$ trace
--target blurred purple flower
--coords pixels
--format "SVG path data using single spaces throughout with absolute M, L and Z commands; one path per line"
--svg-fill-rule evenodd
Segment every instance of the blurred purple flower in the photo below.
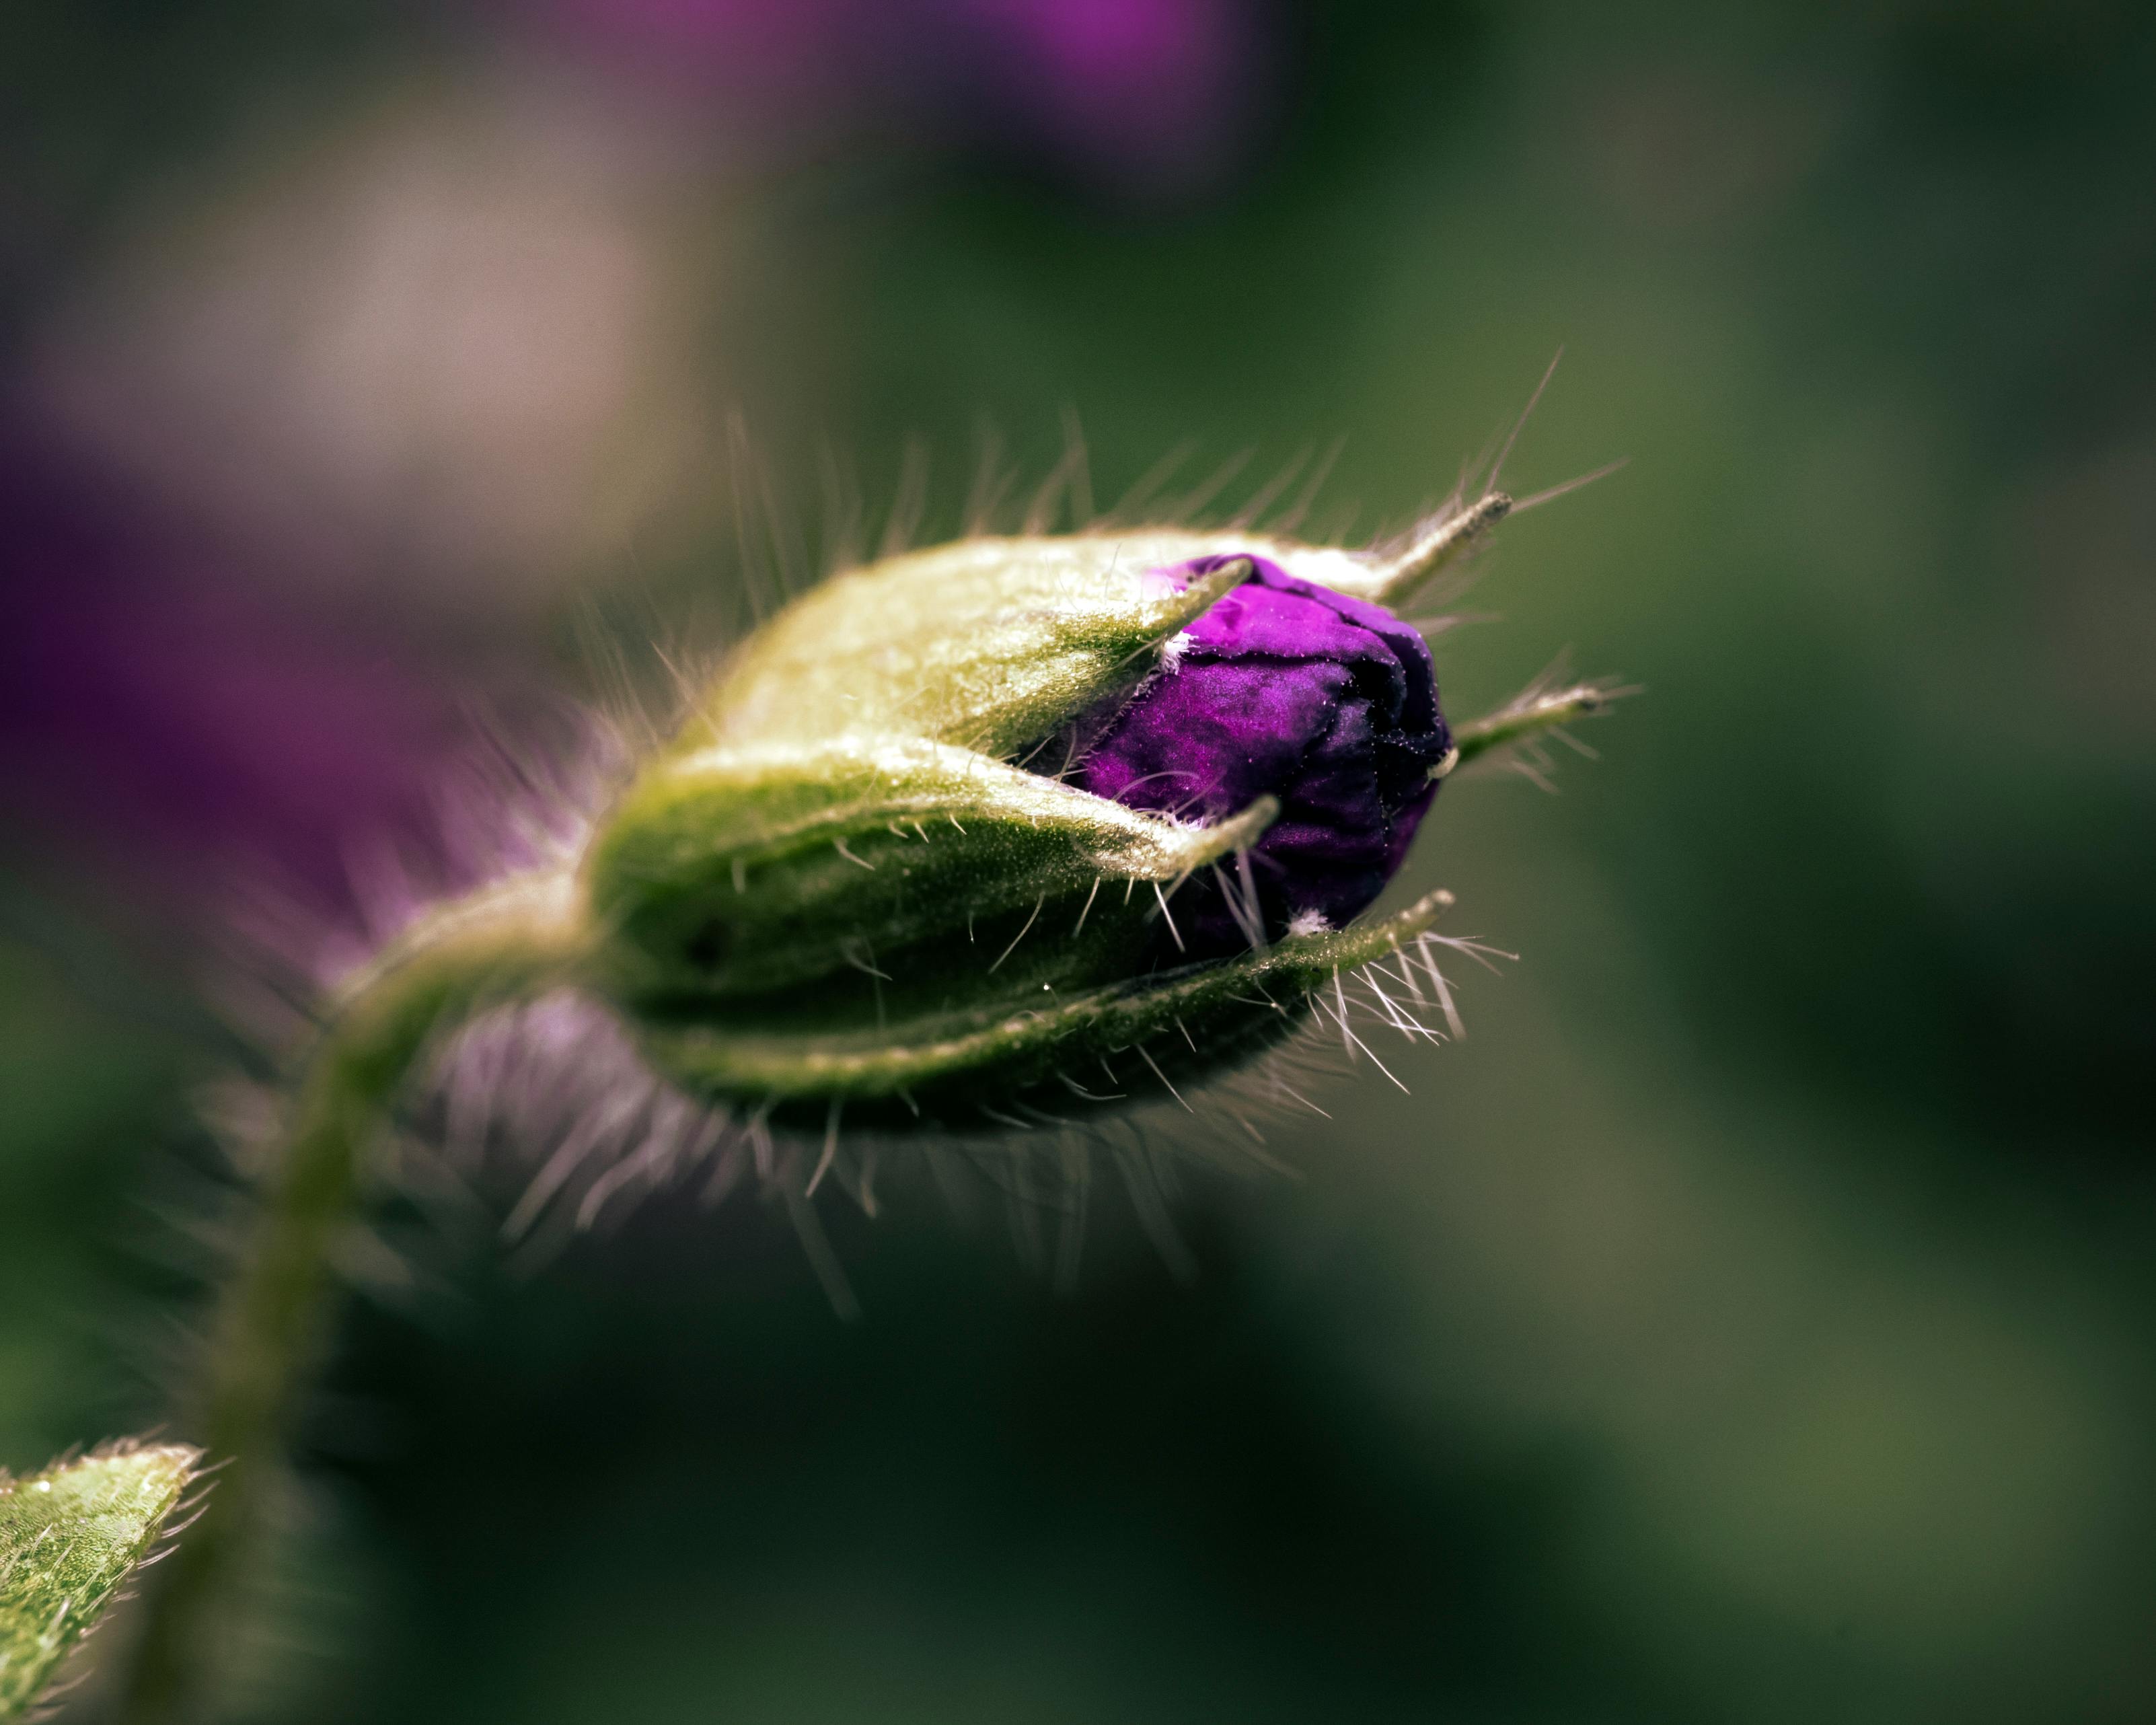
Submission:
M 426 824 L 429 775 L 450 736 L 450 706 L 419 676 L 393 666 L 388 644 L 273 601 L 182 524 L 146 505 L 129 487 L 57 450 L 49 427 L 21 415 L 0 421 L 0 551 L 8 624 L 0 633 L 0 799 L 63 853 L 113 863 L 178 897 L 212 885 L 239 858 L 331 904 L 349 895 L 346 846 L 358 835 Z
M 1240 141 L 1256 106 L 1250 100 L 1259 58 L 1255 23 L 1242 0 L 947 0 L 937 8 L 967 54 L 978 88 L 971 94 L 1022 141 L 1045 150 L 1065 165 L 1107 177 L 1126 190 L 1181 191 L 1214 175 Z
M 927 136 L 952 135 L 1043 154 L 1060 168 L 1140 196 L 1185 191 L 1209 181 L 1236 155 L 1263 103 L 1259 95 L 1268 56 L 1251 0 L 498 0 L 580 55 L 614 65 L 652 86 L 694 93 L 722 126 L 783 139 L 896 121 Z
M 865 24 L 875 22 L 863 0 L 494 0 L 503 13 L 536 26 L 574 55 L 613 67 L 646 85 L 704 103 L 715 95 L 724 98 L 724 111 L 713 115 L 725 130 L 787 137 L 821 131 L 832 116 L 855 106 Z
M 1216 819 L 1267 793 L 1281 799 L 1282 814 L 1251 853 L 1258 905 L 1268 937 L 1281 935 L 1296 917 L 1314 912 L 1337 927 L 1370 905 L 1399 868 L 1438 784 L 1430 776 L 1451 750 L 1427 646 L 1417 632 L 1382 608 L 1292 577 L 1260 558 L 1254 578 L 1204 612 L 1168 666 L 1113 718 L 1079 766 L 1076 781 L 1090 792 L 1140 808 Z M 1177 901 L 1178 926 L 1190 957 L 1226 955 L 1250 943 L 1227 896 L 1210 882 L 1194 882 Z M 1178 578 L 1216 567 L 1221 559 L 1202 559 L 1173 572 Z

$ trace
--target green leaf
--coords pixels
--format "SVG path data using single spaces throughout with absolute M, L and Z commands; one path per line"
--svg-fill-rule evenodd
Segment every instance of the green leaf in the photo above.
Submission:
M 92 1628 L 118 1589 L 146 1556 L 192 1478 L 200 1452 L 185 1446 L 120 1444 L 18 1480 L 0 1471 L 0 1720 L 16 1719 L 43 1694 L 70 1647 Z

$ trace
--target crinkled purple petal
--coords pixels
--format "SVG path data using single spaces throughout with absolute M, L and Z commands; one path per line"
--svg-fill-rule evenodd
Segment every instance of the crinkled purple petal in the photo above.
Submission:
M 1428 648 L 1419 634 L 1382 608 L 1295 578 L 1266 560 L 1256 559 L 1254 578 L 1214 603 L 1191 625 L 1180 655 L 1108 721 L 1077 770 L 1084 788 L 1130 805 L 1196 819 L 1217 819 L 1268 793 L 1281 799 L 1283 813 L 1250 855 L 1259 906 L 1268 936 L 1277 937 L 1296 916 L 1314 911 L 1337 927 L 1367 908 L 1399 867 L 1436 788 L 1429 773 L 1450 748 Z M 1196 881 L 1177 899 L 1174 913 L 1188 957 L 1218 956 L 1242 949 L 1250 940 L 1219 882 Z M 1173 572 L 1184 580 L 1216 567 L 1220 559 L 1202 559 Z

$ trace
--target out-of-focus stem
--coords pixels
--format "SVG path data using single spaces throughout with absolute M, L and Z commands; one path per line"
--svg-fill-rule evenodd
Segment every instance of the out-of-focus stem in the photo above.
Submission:
M 327 1322 L 332 1250 L 361 1206 L 365 1156 L 404 1081 L 443 1030 L 489 1005 L 573 978 L 588 942 L 578 896 L 568 877 L 551 873 L 516 878 L 439 910 L 398 942 L 346 990 L 307 1060 L 294 1096 L 287 1147 L 268 1176 L 254 1237 L 222 1301 L 188 1435 L 222 1470 L 206 1515 L 182 1543 L 146 1598 L 136 1640 L 122 1675 L 116 1717 L 126 1725 L 177 1725 L 200 1716 L 208 1702 L 217 1649 L 228 1633 L 235 1561 L 252 1543 L 265 1480 L 273 1473 Z

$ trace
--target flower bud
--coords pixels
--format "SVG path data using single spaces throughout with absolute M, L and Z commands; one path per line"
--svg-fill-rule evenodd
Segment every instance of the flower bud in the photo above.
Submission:
M 1213 820 L 1263 794 L 1279 799 L 1283 811 L 1250 852 L 1263 930 L 1276 939 L 1298 917 L 1337 927 L 1369 906 L 1399 867 L 1451 753 L 1428 649 L 1419 634 L 1381 607 L 1286 574 L 1276 563 L 1253 558 L 1254 577 L 1200 614 L 1154 681 L 1114 713 L 1080 764 L 1076 783 L 1127 805 Z M 1209 882 L 1194 883 L 1182 922 L 1187 950 L 1194 957 L 1225 956 L 1252 943 L 1247 909 Z M 1184 567 L 1193 578 L 1206 574 L 1222 560 L 1204 557 Z
M 891 1122 L 1007 1122 L 1175 1090 L 1278 1040 L 1320 983 L 1415 938 L 1446 901 L 1439 894 L 1387 923 L 1348 928 L 1399 867 L 1452 751 L 1423 641 L 1377 601 L 1435 562 L 1420 542 L 1389 562 L 1271 540 L 1164 532 L 967 541 L 872 564 L 810 591 L 751 635 L 702 694 L 681 734 L 644 769 L 592 839 L 583 885 L 605 944 L 598 970 L 662 1070 L 695 1093 L 814 1118 L 836 1106 Z

